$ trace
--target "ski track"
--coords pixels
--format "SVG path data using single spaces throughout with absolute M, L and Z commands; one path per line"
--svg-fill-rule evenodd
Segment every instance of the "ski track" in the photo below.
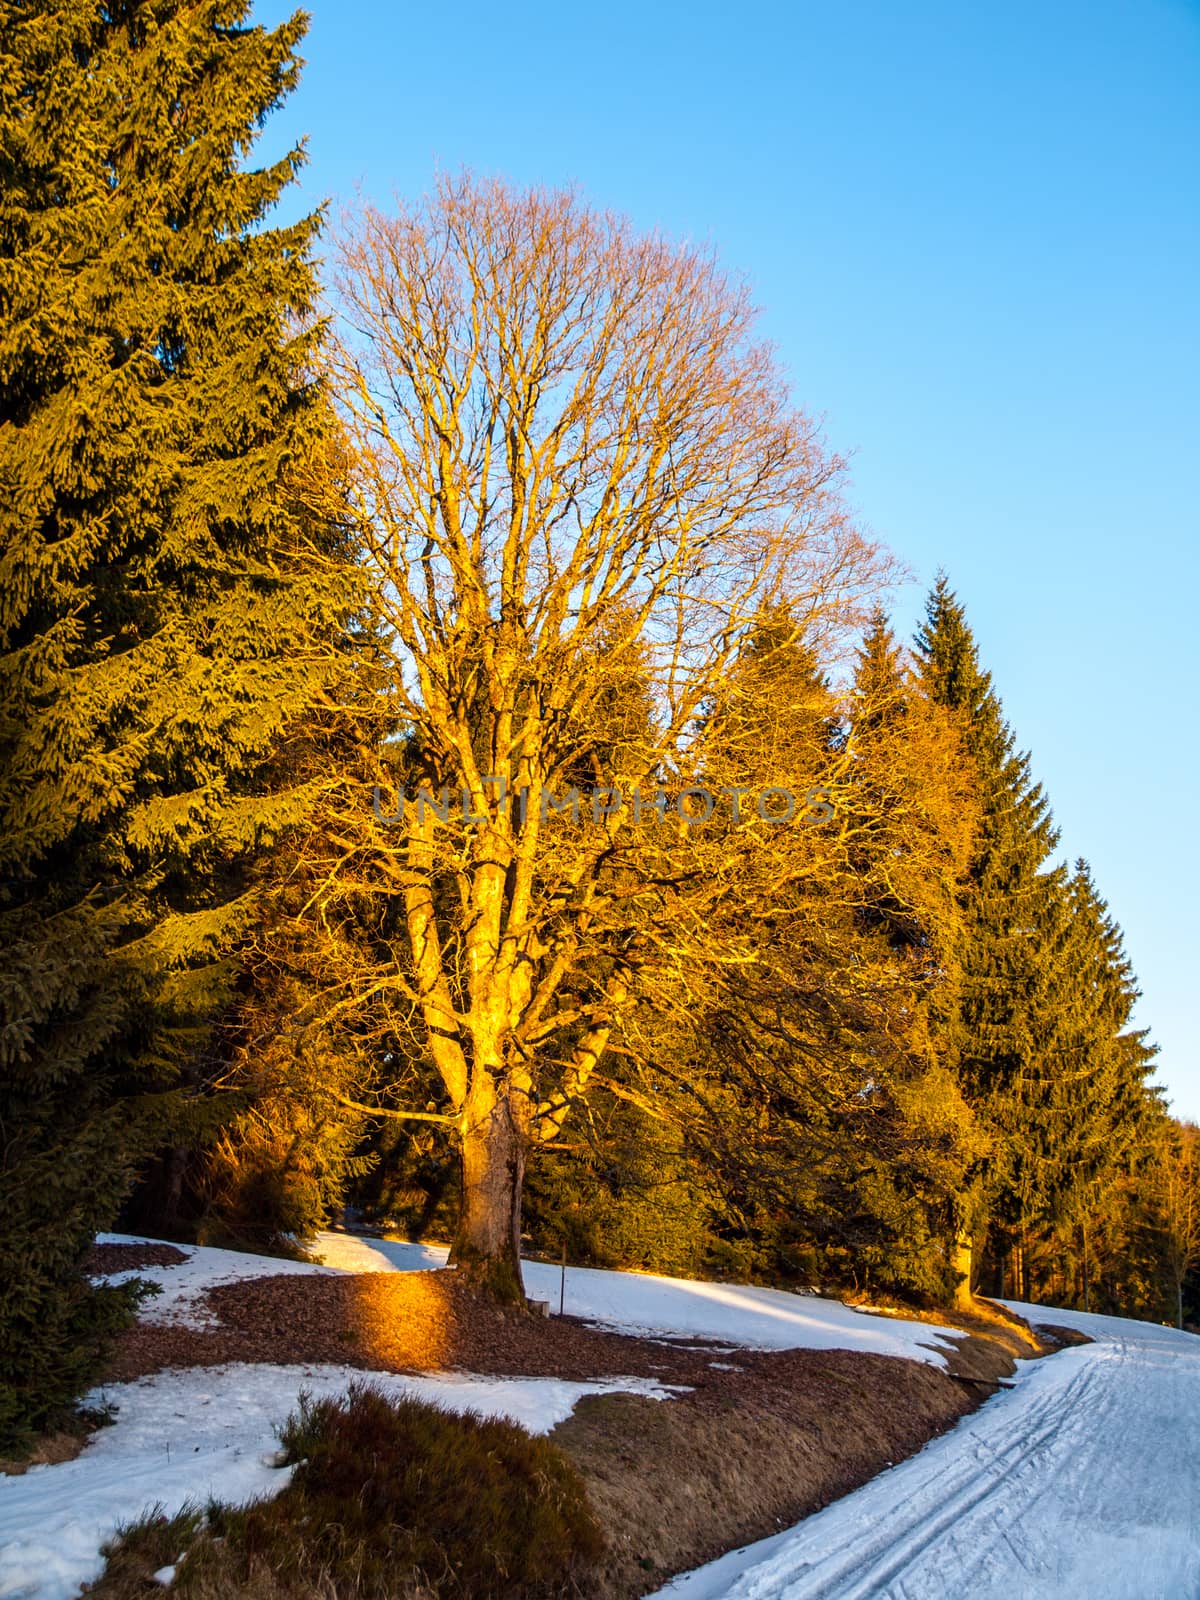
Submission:
M 923 1451 L 787 1532 L 733 1553 L 659 1590 L 661 1600 L 1045 1600 L 1196 1600 L 1200 1595 L 1200 1338 L 1148 1324 L 1029 1306 L 1015 1306 L 1032 1320 L 1077 1327 L 1097 1341 L 1021 1367 L 1019 1381 Z

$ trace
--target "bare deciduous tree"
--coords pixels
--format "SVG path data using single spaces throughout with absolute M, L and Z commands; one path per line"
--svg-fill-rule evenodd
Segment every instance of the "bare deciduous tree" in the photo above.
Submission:
M 337 378 L 355 458 L 355 505 L 392 661 L 399 762 L 409 799 L 373 837 L 374 869 L 403 906 L 404 942 L 386 979 L 408 1007 L 444 1091 L 445 1109 L 405 1112 L 450 1123 L 462 1146 L 463 1206 L 452 1258 L 501 1295 L 520 1296 L 520 1192 L 529 1141 L 555 1139 L 569 1110 L 586 1096 L 631 989 L 650 962 L 673 967 L 686 993 L 702 955 L 704 906 L 731 888 L 696 849 L 700 829 L 649 798 L 704 768 L 703 706 L 719 694 L 746 629 L 767 605 L 784 601 L 809 640 L 843 624 L 879 579 L 880 559 L 851 527 L 838 494 L 842 466 L 790 402 L 768 348 L 756 341 L 747 291 L 721 274 L 709 252 L 643 236 L 565 193 L 523 192 L 467 178 L 442 182 L 430 200 L 392 216 L 368 209 L 341 246 Z M 578 824 L 553 808 L 569 788 L 585 785 Z

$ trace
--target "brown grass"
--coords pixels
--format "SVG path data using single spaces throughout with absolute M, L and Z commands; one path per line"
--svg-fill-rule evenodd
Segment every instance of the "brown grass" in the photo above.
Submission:
M 975 1407 L 979 1397 L 931 1366 L 895 1358 L 839 1352 L 796 1351 L 776 1357 L 734 1389 L 716 1393 L 699 1390 L 666 1404 L 634 1396 L 585 1397 L 550 1436 L 578 1466 L 609 1539 L 609 1553 L 591 1591 L 596 1600 L 629 1600 L 730 1549 L 779 1531 L 864 1483 L 885 1467 L 908 1457 Z
M 76 1427 L 59 1429 L 38 1438 L 31 1446 L 28 1452 L 17 1456 L 0 1456 L 0 1475 L 22 1475 L 34 1466 L 58 1464 L 75 1458 L 82 1450 L 93 1429 L 91 1425 L 82 1422 Z
M 590 1600 L 633 1600 L 671 1576 L 800 1520 L 918 1449 L 972 1408 L 976 1400 L 948 1375 L 915 1361 L 842 1352 L 737 1353 L 738 1374 L 717 1368 L 710 1381 L 669 1402 L 628 1395 L 587 1396 L 547 1440 L 531 1439 L 514 1425 L 453 1417 L 414 1402 L 320 1403 L 281 1434 L 289 1458 L 303 1463 L 281 1496 L 253 1508 L 146 1521 L 116 1543 L 103 1578 L 89 1591 L 108 1600 L 144 1600 L 164 1592 L 151 1575 L 188 1552 L 171 1589 L 192 1600 L 445 1600 L 449 1597 L 586 1597 Z

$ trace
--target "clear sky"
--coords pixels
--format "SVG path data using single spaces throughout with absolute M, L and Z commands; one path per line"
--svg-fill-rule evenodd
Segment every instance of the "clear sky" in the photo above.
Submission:
M 1145 994 L 1138 1016 L 1162 1046 L 1159 1073 L 1177 1113 L 1200 1119 L 1198 781 L 1200 614 L 1200 0 L 954 0 L 767 0 L 755 7 L 677 3 L 404 5 L 381 0 L 315 0 L 303 84 L 267 134 L 269 152 L 301 132 L 310 136 L 304 199 L 422 193 L 438 166 L 501 174 L 518 182 L 578 183 L 592 200 L 677 235 L 709 240 L 751 283 L 800 405 L 824 418 L 831 445 L 853 453 L 853 499 L 865 524 L 910 565 L 916 581 L 897 599 L 897 625 L 910 634 L 937 566 L 948 568 L 1015 730 L 1051 797 L 1067 856 L 1086 855 L 1122 927 Z M 271 0 L 255 16 L 272 23 L 290 8 Z

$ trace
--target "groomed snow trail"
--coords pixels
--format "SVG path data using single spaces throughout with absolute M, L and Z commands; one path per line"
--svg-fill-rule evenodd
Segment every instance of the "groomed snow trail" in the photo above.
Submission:
M 1195 1600 L 1200 1594 L 1200 1338 L 1145 1323 L 1018 1305 L 1030 1321 L 1078 1327 L 1097 1342 L 1021 1365 L 1019 1381 L 915 1456 L 787 1532 L 734 1552 L 665 1587 L 661 1600 L 1047 1600 Z

